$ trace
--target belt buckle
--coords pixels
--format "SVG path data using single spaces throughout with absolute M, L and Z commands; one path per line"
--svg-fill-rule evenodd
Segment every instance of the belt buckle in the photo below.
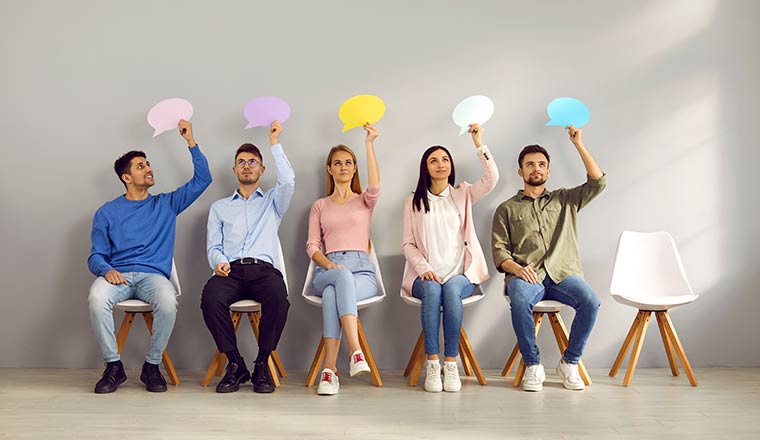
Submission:
M 256 263 L 256 259 L 251 257 L 245 257 L 240 259 L 240 264 L 245 265 L 249 265 L 254 264 Z

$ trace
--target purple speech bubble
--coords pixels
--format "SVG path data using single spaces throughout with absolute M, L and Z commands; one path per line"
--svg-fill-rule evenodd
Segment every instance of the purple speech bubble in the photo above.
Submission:
M 254 98 L 245 105 L 243 113 L 245 118 L 249 121 L 245 128 L 250 128 L 260 126 L 269 127 L 274 121 L 285 122 L 289 117 L 291 113 L 291 109 L 287 102 L 277 97 L 269 96 Z
M 170 98 L 162 101 L 153 106 L 149 111 L 147 115 L 147 120 L 150 126 L 155 129 L 153 136 L 154 137 L 166 131 L 177 128 L 181 119 L 189 120 L 193 113 L 193 108 L 191 103 L 184 99 L 180 98 Z

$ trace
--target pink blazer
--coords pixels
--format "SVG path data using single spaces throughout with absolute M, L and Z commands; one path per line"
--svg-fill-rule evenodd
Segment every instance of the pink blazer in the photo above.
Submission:
M 477 154 L 483 169 L 483 177 L 473 184 L 464 181 L 450 189 L 452 197 L 460 216 L 465 247 L 464 274 L 472 283 L 479 284 L 489 278 L 486 260 L 476 234 L 472 218 L 472 204 L 483 198 L 494 189 L 499 179 L 498 169 L 486 145 L 477 150 Z M 416 211 L 413 207 L 413 194 L 404 201 L 404 214 L 402 247 L 406 262 L 405 274 L 402 284 L 403 294 L 411 296 L 411 291 L 414 280 L 419 276 L 432 269 L 427 259 L 427 253 L 424 220 L 424 210 Z

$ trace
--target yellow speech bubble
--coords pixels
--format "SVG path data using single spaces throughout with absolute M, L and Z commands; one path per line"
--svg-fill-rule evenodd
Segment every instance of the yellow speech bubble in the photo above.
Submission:
M 385 104 L 381 99 L 373 95 L 359 95 L 347 99 L 341 106 L 338 114 L 339 118 L 344 124 L 342 131 L 343 133 L 353 128 L 360 127 L 368 123 L 374 124 L 383 117 L 385 110 Z

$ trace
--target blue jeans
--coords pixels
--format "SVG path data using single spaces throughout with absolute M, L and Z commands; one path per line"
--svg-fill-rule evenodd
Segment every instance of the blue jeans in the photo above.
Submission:
M 152 364 L 159 364 L 167 344 L 175 322 L 177 305 L 175 288 L 165 276 L 159 274 L 136 272 L 128 272 L 121 274 L 129 284 L 112 285 L 102 277 L 98 277 L 91 286 L 88 299 L 91 323 L 97 340 L 100 346 L 105 362 L 112 362 L 120 359 L 114 330 L 113 307 L 117 303 L 134 298 L 147 302 L 153 306 L 153 320 L 151 344 L 145 360 Z
M 425 355 L 439 355 L 439 340 L 440 316 L 442 310 L 443 316 L 444 350 L 444 356 L 453 357 L 457 356 L 460 332 L 463 315 L 462 299 L 471 296 L 475 289 L 476 285 L 471 283 L 464 275 L 456 275 L 443 284 L 432 281 L 422 281 L 419 277 L 415 279 L 412 288 L 412 296 L 422 300 L 421 319 L 425 344 Z
M 374 266 L 365 252 L 357 251 L 338 251 L 327 254 L 326 257 L 333 263 L 342 265 L 345 267 L 329 270 L 317 266 L 312 284 L 315 295 L 322 297 L 323 328 L 323 337 L 328 338 L 340 338 L 341 332 L 340 317 L 347 315 L 358 316 L 357 302 L 378 295 L 378 289 Z
M 596 320 L 600 303 L 599 299 L 591 287 L 581 277 L 574 275 L 569 277 L 557 284 L 547 275 L 542 283 L 533 284 L 516 277 L 509 281 L 506 290 L 510 299 L 512 322 L 520 351 L 526 366 L 540 364 L 540 355 L 536 340 L 532 309 L 540 300 L 555 300 L 571 306 L 575 311 L 575 317 L 572 324 L 567 348 L 564 354 L 565 363 L 577 364 L 581 357 L 586 343 Z

